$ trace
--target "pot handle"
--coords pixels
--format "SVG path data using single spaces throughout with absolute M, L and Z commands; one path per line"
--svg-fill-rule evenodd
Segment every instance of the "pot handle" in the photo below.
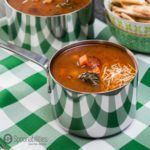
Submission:
M 0 41 L 0 47 L 12 52 L 26 59 L 27 60 L 31 61 L 36 64 L 42 67 L 46 72 L 48 80 L 48 91 L 50 94 L 51 90 L 50 82 L 49 67 L 49 62 L 48 58 L 47 58 L 43 55 L 38 54 L 24 49 L 24 48 L 19 47 L 10 43 L 7 43 L 1 40 Z

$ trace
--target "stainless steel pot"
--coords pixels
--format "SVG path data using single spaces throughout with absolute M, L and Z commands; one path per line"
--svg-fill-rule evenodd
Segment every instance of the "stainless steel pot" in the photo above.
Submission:
M 94 6 L 92 0 L 89 0 L 89 3 L 82 8 L 76 11 L 69 13 L 60 15 L 50 16 L 36 16 L 24 13 L 15 9 L 5 0 L 7 18 L 8 20 L 8 30 L 10 38 L 10 40 L 14 41 L 17 45 L 25 47 L 29 49 L 30 46 L 34 47 L 40 45 L 41 47 L 44 42 L 50 45 L 55 39 L 56 38 L 62 41 L 68 42 L 72 40 L 75 40 L 81 33 L 86 37 L 88 33 L 87 34 L 83 28 L 88 28 L 89 24 L 93 23 L 94 20 L 93 9 Z
M 15 46 L 11 44 L 0 44 L 0 46 L 21 56 L 39 65 L 44 68 L 47 73 L 50 96 L 51 103 L 53 111 L 53 114 L 62 128 L 71 133 L 80 136 L 85 137 L 96 138 L 109 136 L 117 133 L 122 131 L 130 125 L 135 116 L 136 110 L 136 97 L 138 78 L 138 69 L 136 60 L 134 56 L 130 51 L 123 47 L 119 45 L 109 42 L 105 41 L 93 40 L 88 41 L 82 41 L 65 47 L 58 51 L 50 61 L 44 56 L 39 55 L 25 50 L 21 48 Z M 80 45 L 95 44 L 98 43 L 103 43 L 119 47 L 121 50 L 126 51 L 133 60 L 136 68 L 136 73 L 134 78 L 131 82 L 124 86 L 114 90 L 106 92 L 89 93 L 83 92 L 78 92 L 63 86 L 57 81 L 55 79 L 51 73 L 51 67 L 52 63 L 59 54 L 73 47 L 79 46 Z

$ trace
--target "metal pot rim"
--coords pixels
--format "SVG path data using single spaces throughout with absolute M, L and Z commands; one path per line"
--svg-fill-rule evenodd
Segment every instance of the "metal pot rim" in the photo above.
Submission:
M 81 40 L 83 41 L 76 42 L 72 44 L 70 44 L 64 47 L 57 52 L 56 53 L 51 59 L 49 63 L 49 73 L 53 81 L 65 89 L 71 92 L 81 94 L 96 94 L 105 95 L 109 95 L 109 94 L 114 92 L 115 93 L 128 85 L 134 80 L 137 75 L 139 71 L 138 72 L 138 67 L 137 60 L 134 55 L 130 50 L 123 46 L 122 45 L 107 41 L 103 40 Z M 51 72 L 51 66 L 54 59 L 59 55 L 65 51 L 69 51 L 72 48 L 78 46 L 84 45 L 88 45 L 89 44 L 107 44 L 118 47 L 126 52 L 127 52 L 127 53 L 132 60 L 135 66 L 136 72 L 133 79 L 131 81 L 124 85 L 118 88 L 115 88 L 115 89 L 103 92 L 104 91 L 100 92 L 85 92 L 74 90 L 63 85 L 57 81 L 54 77 Z
M 26 13 L 23 12 L 16 9 L 9 4 L 8 0 L 5 0 L 5 3 L 7 6 L 8 7 L 15 11 L 25 15 L 35 17 L 46 18 L 50 17 L 51 18 L 56 17 L 60 17 L 74 14 L 79 12 L 87 7 L 92 4 L 92 0 L 88 0 L 90 1 L 85 5 L 79 9 L 76 10 L 71 12 L 58 15 L 54 15 L 50 16 L 49 15 L 45 16 L 39 15 L 34 15 Z

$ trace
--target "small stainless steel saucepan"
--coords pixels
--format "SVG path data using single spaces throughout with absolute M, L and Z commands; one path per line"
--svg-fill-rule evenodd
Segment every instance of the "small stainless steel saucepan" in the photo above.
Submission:
M 4 48 L 17 54 L 39 65 L 44 68 L 47 74 L 49 88 L 50 98 L 53 114 L 58 121 L 59 125 L 67 131 L 73 134 L 84 137 L 97 138 L 109 136 L 117 133 L 122 131 L 128 127 L 131 123 L 135 116 L 136 110 L 136 97 L 138 78 L 138 69 L 136 60 L 133 54 L 128 50 L 120 45 L 105 41 L 93 40 L 83 41 L 73 44 L 67 46 L 63 48 L 55 54 L 51 60 L 49 60 L 44 56 L 27 51 L 21 48 L 15 46 L 11 44 L 0 44 L 0 47 Z M 57 57 L 61 53 L 74 47 L 81 45 L 93 44 L 97 44 L 101 44 L 105 43 L 106 44 L 119 47 L 122 51 L 126 51 L 133 61 L 135 65 L 136 69 L 136 73 L 134 79 L 126 85 L 117 89 L 111 91 L 105 92 L 90 93 L 80 92 L 74 91 L 70 89 L 65 87 L 55 80 L 55 79 L 51 73 L 51 67 L 52 63 Z
M 80 33 L 83 33 L 84 36 L 87 36 L 88 33 L 85 33 L 85 30 L 83 30 L 85 27 L 88 28 L 88 26 L 94 22 L 94 12 L 93 14 L 94 9 L 94 5 L 92 0 L 88 0 L 90 1 L 83 7 L 75 11 L 69 13 L 57 15 L 49 16 L 50 15 L 45 16 L 41 16 L 28 14 L 15 9 L 10 5 L 8 0 L 5 0 L 5 5 L 8 23 L 8 32 L 10 39 L 11 40 L 15 40 L 16 44 L 25 45 L 30 45 L 34 47 L 39 44 L 41 44 L 44 42 L 51 44 L 55 39 L 56 38 L 60 40 L 60 41 L 64 41 L 68 40 L 69 41 L 74 40 L 79 37 Z M 35 38 L 36 40 L 38 42 L 35 42 Z

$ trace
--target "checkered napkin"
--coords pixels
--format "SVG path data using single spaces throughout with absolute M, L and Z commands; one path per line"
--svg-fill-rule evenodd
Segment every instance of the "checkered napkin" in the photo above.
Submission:
M 139 68 L 139 83 L 137 103 L 137 113 L 136 118 L 130 127 L 124 131 L 124 132 L 108 138 L 95 140 L 93 139 L 87 139 L 81 138 L 71 135 L 67 133 L 57 125 L 56 120 L 53 118 L 51 109 L 50 98 L 47 92 L 46 78 L 44 70 L 38 66 L 28 61 L 24 60 L 17 56 L 3 49 L 0 49 L 0 149 L 25 150 L 43 150 L 47 149 L 52 150 L 76 150 L 80 149 L 85 150 L 113 150 L 117 149 L 126 150 L 130 149 L 141 150 L 146 150 L 150 149 L 150 100 L 150 63 L 149 56 L 141 55 L 137 55 L 138 62 Z M 108 27 L 103 23 L 98 20 L 95 20 L 94 27 L 94 32 L 96 39 L 107 40 L 115 42 L 117 41 L 112 37 Z M 0 24 L 0 37 L 7 41 L 8 39 L 8 34 L 5 19 L 1 19 Z M 59 41 L 55 41 L 57 45 L 62 45 Z M 41 50 L 37 49 L 37 52 L 41 52 Z

